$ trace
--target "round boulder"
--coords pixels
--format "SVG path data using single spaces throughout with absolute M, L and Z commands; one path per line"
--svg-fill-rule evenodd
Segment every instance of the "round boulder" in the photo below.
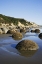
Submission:
M 20 32 L 14 32 L 14 35 L 13 33 L 12 38 L 14 38 L 16 40 L 21 40 L 23 36 Z
M 40 33 L 39 36 L 40 39 L 42 39 L 42 33 Z
M 34 42 L 30 40 L 24 40 L 20 42 L 16 45 L 16 49 L 21 50 L 26 50 L 24 51 L 29 50 L 37 50 L 39 48 L 37 44 Z
M 40 33 L 40 30 L 39 29 L 35 29 L 35 33 Z

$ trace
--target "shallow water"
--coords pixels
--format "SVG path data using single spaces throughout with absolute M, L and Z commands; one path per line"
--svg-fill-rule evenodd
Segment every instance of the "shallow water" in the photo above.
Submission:
M 39 48 L 37 51 L 22 51 L 22 52 L 17 50 L 16 48 L 15 50 L 15 46 L 21 41 L 19 40 L 15 40 L 11 38 L 13 37 L 9 37 L 12 35 L 8 34 L 9 35 L 6 34 L 0 35 L 0 64 L 42 64 L 42 39 L 41 39 L 37 36 L 40 34 L 36 33 L 33 33 L 29 32 L 25 34 L 23 39 L 21 40 L 27 39 L 28 40 L 32 40 L 38 44 Z

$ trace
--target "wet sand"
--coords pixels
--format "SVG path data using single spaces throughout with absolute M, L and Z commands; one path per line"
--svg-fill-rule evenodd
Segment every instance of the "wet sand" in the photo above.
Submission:
M 38 50 L 34 52 L 29 52 L 31 51 L 27 52 L 23 52 L 19 51 L 16 49 L 15 48 L 15 47 L 20 40 L 18 41 L 12 39 L 12 37 L 9 37 L 12 35 L 8 34 L 2 34 L 4 35 L 0 35 L 0 64 L 42 64 L 42 40 L 37 37 L 39 36 L 33 36 L 31 35 L 33 34 L 29 34 L 32 36 L 28 36 L 26 38 L 26 35 L 28 35 L 27 33 L 23 39 L 30 39 L 34 41 L 39 45 L 39 49 Z M 34 33 L 33 35 L 35 35 Z

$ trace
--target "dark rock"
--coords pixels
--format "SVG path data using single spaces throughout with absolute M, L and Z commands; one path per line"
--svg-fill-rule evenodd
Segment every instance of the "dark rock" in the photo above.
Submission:
M 39 36 L 40 39 L 42 39 L 42 33 L 40 33 Z
M 31 30 L 31 32 L 35 32 L 35 30 Z

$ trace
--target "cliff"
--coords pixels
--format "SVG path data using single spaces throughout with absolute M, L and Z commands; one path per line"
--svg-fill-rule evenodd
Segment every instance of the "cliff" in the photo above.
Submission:
M 21 27 L 28 26 L 26 27 L 30 26 L 34 27 L 35 26 L 39 26 L 37 24 L 27 21 L 24 19 L 20 18 L 16 18 L 7 16 L 0 14 L 0 23 L 2 23 L 12 25 L 10 24 L 17 26 L 23 26 Z M 13 23 L 14 24 L 12 24 L 12 23 Z M 0 25 L 1 25 L 2 24 L 0 24 Z

